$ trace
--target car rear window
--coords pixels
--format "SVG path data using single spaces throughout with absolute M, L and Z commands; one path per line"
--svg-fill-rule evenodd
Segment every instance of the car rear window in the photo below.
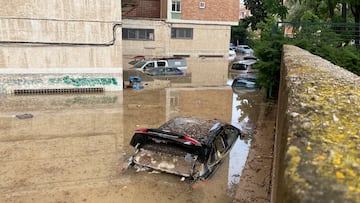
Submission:
M 235 70 L 247 70 L 247 68 L 248 66 L 244 64 L 239 63 L 235 63 L 232 65 L 232 69 Z

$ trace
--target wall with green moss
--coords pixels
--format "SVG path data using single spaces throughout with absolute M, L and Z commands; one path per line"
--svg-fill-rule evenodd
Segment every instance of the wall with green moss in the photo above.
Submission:
M 279 94 L 279 101 L 275 146 L 275 152 L 272 187 L 272 202 L 360 202 L 360 78 L 356 75 L 323 59 L 295 46 L 285 45 L 283 49 L 283 53 Z

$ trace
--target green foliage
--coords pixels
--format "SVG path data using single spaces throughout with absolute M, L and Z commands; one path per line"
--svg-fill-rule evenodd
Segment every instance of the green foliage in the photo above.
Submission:
M 326 43 L 326 40 L 321 41 L 321 39 L 316 41 L 303 38 L 304 39 L 297 39 L 290 42 L 292 44 L 309 51 L 314 54 L 319 56 L 331 62 L 352 72 L 360 76 L 360 55 L 358 51 L 355 46 L 344 46 L 346 47 L 339 46 L 335 46 L 332 44 Z M 325 36 L 320 38 L 327 38 Z
M 319 22 L 320 20 L 318 16 L 316 15 L 311 11 L 305 11 L 301 18 L 300 17 L 301 22 Z
M 279 30 L 272 26 L 275 21 L 275 18 L 268 18 L 266 22 L 259 23 L 258 27 L 261 28 L 261 38 L 254 40 L 254 45 L 255 55 L 261 60 L 252 66 L 260 71 L 257 78 L 257 83 L 261 86 L 267 90 L 267 97 L 276 97 L 277 92 L 279 84 L 280 76 L 280 70 L 282 51 L 283 44 L 286 43 L 286 40 L 279 31 Z M 271 91 L 271 93 L 268 92 Z
M 235 44 L 250 44 L 250 40 L 249 38 L 250 34 L 247 30 L 247 26 L 244 22 L 240 21 L 238 26 L 233 26 L 231 29 L 231 42 Z
M 239 24 L 239 28 L 233 28 L 232 31 L 233 36 L 232 41 L 239 38 L 242 43 L 251 44 L 255 51 L 255 55 L 261 60 L 253 66 L 259 69 L 259 74 L 256 82 L 268 90 L 277 90 L 279 83 L 282 48 L 284 44 L 292 44 L 302 48 L 354 73 L 360 76 L 360 47 L 357 49 L 355 45 L 348 45 L 349 40 L 355 40 L 355 44 L 360 41 L 360 37 L 357 33 L 359 29 L 357 23 L 354 27 L 347 28 L 340 26 L 335 28 L 333 24 L 326 24 L 322 22 L 344 22 L 343 11 L 340 3 L 347 3 L 349 10 L 347 21 L 359 23 L 360 19 L 360 4 L 359 0 L 288 0 L 293 3 L 289 14 L 291 21 L 302 22 L 297 24 L 292 24 L 292 28 L 294 33 L 293 38 L 285 38 L 283 33 L 285 28 L 284 24 L 280 27 L 275 26 L 279 16 L 282 20 L 288 13 L 288 11 L 282 4 L 280 0 L 244 0 L 247 9 L 251 10 L 252 16 L 246 19 Z M 248 25 L 254 30 L 261 31 L 261 38 L 254 38 L 252 42 L 247 41 L 249 37 L 247 30 Z M 266 95 L 269 96 L 277 96 L 275 95 Z M 349 46 L 342 46 L 345 44 Z
M 356 74 L 360 76 L 360 54 L 356 47 L 351 45 L 343 46 L 338 42 L 345 42 L 344 36 L 336 32 L 337 30 L 327 24 L 315 24 L 311 23 L 298 25 L 299 28 L 295 38 L 285 38 L 283 34 L 283 28 L 269 25 L 273 20 L 269 18 L 266 23 L 259 23 L 258 27 L 261 28 L 261 38 L 253 41 L 254 45 L 255 55 L 261 60 L 253 66 L 259 70 L 259 74 L 256 82 L 266 89 L 278 90 L 282 52 L 282 48 L 284 44 L 291 44 L 304 49 Z M 276 96 L 275 94 L 267 96 Z
M 244 3 L 247 9 L 251 11 L 252 16 L 247 18 L 246 20 L 253 30 L 255 30 L 257 26 L 257 24 L 261 22 L 266 21 L 268 16 L 277 16 L 283 19 L 286 17 L 287 13 L 287 9 L 282 3 L 282 1 L 278 0 L 244 0 Z

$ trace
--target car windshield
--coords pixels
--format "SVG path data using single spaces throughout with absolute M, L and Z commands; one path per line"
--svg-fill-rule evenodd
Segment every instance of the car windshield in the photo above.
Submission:
M 137 63 L 131 68 L 138 69 L 136 68 L 140 68 L 147 62 L 141 61 Z

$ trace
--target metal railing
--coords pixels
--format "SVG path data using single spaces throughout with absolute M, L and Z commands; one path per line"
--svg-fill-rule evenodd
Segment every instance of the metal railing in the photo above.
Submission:
M 337 47 L 350 46 L 356 46 L 360 50 L 360 23 L 326 23 L 304 22 L 277 22 L 275 26 L 275 23 L 272 30 L 272 34 L 274 34 L 277 27 L 277 30 L 283 33 L 284 37 L 290 38 L 303 39 L 314 42 L 315 43 L 321 41 L 321 43 L 326 43 L 331 46 Z
M 59 94 L 82 94 L 95 93 L 99 93 L 104 92 L 104 88 L 59 88 L 57 89 L 17 89 L 13 91 L 14 95 L 40 95 Z

